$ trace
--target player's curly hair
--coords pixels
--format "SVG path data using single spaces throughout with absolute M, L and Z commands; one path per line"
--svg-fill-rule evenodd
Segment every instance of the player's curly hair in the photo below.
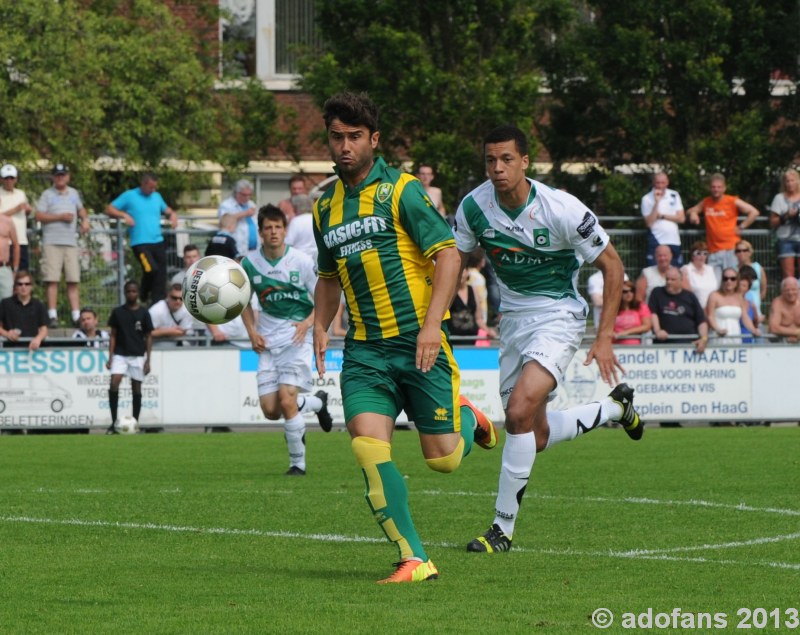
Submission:
M 526 135 L 517 127 L 509 124 L 505 124 L 497 127 L 488 133 L 484 139 L 484 147 L 489 144 L 501 143 L 507 141 L 514 141 L 517 150 L 522 157 L 528 155 L 528 143 Z
M 324 104 L 322 112 L 327 130 L 335 118 L 350 126 L 366 126 L 371 134 L 378 130 L 378 108 L 366 93 L 356 93 L 345 91 L 329 98 Z

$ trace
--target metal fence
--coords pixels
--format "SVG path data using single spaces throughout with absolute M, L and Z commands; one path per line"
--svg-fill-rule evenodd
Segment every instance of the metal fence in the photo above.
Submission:
M 112 308 L 124 302 L 123 285 L 126 279 L 141 280 L 141 269 L 127 243 L 125 225 L 104 215 L 90 217 L 91 231 L 80 238 L 82 278 L 80 288 L 81 305 L 93 308 L 97 312 L 100 325 L 106 324 Z M 640 219 L 632 217 L 602 217 L 601 222 L 608 232 L 625 265 L 628 276 L 635 281 L 645 264 L 646 229 L 636 226 L 641 224 Z M 197 216 L 180 216 L 179 228 L 172 230 L 168 225 L 163 228 L 167 251 L 168 279 L 183 267 L 182 258 L 183 248 L 186 244 L 195 243 L 203 254 L 210 237 L 217 231 L 216 220 Z M 768 276 L 767 308 L 772 298 L 779 293 L 780 274 L 776 257 L 776 246 L 772 233 L 767 229 L 751 229 L 744 231 L 744 237 L 754 245 L 754 260 L 762 264 Z M 36 284 L 34 295 L 44 301 L 44 286 L 41 282 L 39 263 L 40 245 L 38 232 L 29 232 L 31 272 Z M 682 229 L 681 234 L 685 262 L 689 262 L 689 246 L 696 240 L 704 238 L 704 231 L 700 229 Z M 63 280 L 60 284 L 58 313 L 66 327 L 70 312 Z M 595 269 L 589 265 L 580 271 L 579 288 L 586 298 L 586 281 Z

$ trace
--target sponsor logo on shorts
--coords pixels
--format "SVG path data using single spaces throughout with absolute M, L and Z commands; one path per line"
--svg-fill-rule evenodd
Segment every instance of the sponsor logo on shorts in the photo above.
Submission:
M 500 394 L 501 397 L 503 397 L 507 396 L 511 394 L 513 390 L 513 386 L 511 387 L 501 391 Z
M 593 233 L 593 229 L 597 221 L 596 217 L 592 213 L 587 211 L 581 222 L 578 226 L 576 230 L 579 235 L 583 238 L 587 238 Z
M 447 409 L 441 407 L 434 410 L 434 420 L 439 421 L 447 421 L 449 413 Z

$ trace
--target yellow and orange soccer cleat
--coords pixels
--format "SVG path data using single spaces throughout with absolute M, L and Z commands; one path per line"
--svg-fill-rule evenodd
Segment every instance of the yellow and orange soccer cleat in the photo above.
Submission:
M 468 407 L 474 413 L 477 423 L 477 425 L 474 431 L 474 439 L 477 444 L 486 449 L 491 449 L 496 446 L 498 437 L 497 432 L 493 424 L 484 413 L 475 406 L 463 395 L 459 395 L 459 405 Z
M 377 582 L 379 584 L 414 582 L 421 582 L 438 578 L 438 571 L 431 560 L 424 562 L 420 560 L 408 559 L 393 564 L 396 568 L 394 573 L 390 576 Z

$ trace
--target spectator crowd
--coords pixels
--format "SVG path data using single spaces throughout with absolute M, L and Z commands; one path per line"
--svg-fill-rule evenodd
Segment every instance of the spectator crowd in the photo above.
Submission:
M 680 193 L 671 188 L 668 173 L 654 173 L 651 188 L 640 198 L 641 226 L 646 232 L 643 270 L 627 270 L 615 326 L 615 344 L 623 345 L 691 342 L 700 352 L 708 345 L 762 342 L 770 338 L 792 343 L 800 341 L 800 303 L 796 276 L 800 265 L 800 175 L 793 167 L 782 174 L 780 191 L 774 196 L 768 210 L 780 280 L 780 294 L 768 302 L 768 282 L 765 263 L 756 262 L 753 244 L 742 236 L 761 214 L 756 207 L 727 191 L 726 178 L 719 173 L 709 177 L 708 196 L 685 210 Z M 74 327 L 74 345 L 107 346 L 108 333 L 99 325 L 96 310 L 80 302 L 79 235 L 90 233 L 88 214 L 79 191 L 70 186 L 70 167 L 56 162 L 51 171 L 51 185 L 31 204 L 25 191 L 18 188 L 19 171 L 12 163 L 0 166 L 0 337 L 8 347 L 24 345 L 34 350 L 43 344 L 51 330 L 63 326 Z M 241 320 L 219 327 L 194 321 L 182 305 L 181 283 L 186 270 L 204 254 L 225 256 L 238 260 L 261 245 L 253 183 L 246 179 L 237 180 L 218 208 L 218 231 L 210 237 L 204 251 L 192 243 L 183 248 L 183 268 L 169 278 L 162 218 L 177 228 L 178 216 L 158 191 L 158 176 L 144 173 L 137 187 L 124 191 L 108 203 L 104 213 L 125 225 L 130 249 L 141 266 L 140 299 L 148 307 L 154 326 L 154 347 L 194 345 L 205 337 L 214 345 L 248 338 Z M 470 256 L 454 298 L 448 325 L 455 344 L 487 345 L 495 338 L 502 311 L 498 282 L 489 260 L 479 248 Z M 304 175 L 296 174 L 289 179 L 287 197 L 276 204 L 287 218 L 286 243 L 316 259 L 317 248 L 312 234 L 313 204 Z M 455 204 L 444 203 L 442 190 L 432 184 L 436 176 L 432 166 L 421 163 L 416 172 L 433 207 L 453 225 Z M 591 306 L 591 323 L 598 325 L 603 299 L 603 275 L 597 270 L 588 279 L 586 294 Z M 29 239 L 35 221 L 40 228 L 38 268 L 32 268 Z M 59 317 L 58 287 L 63 277 L 70 316 Z M 347 330 L 344 302 L 330 332 L 342 337 Z M 704 230 L 702 238 L 688 242 L 683 229 Z M 43 302 L 34 297 L 37 283 Z

